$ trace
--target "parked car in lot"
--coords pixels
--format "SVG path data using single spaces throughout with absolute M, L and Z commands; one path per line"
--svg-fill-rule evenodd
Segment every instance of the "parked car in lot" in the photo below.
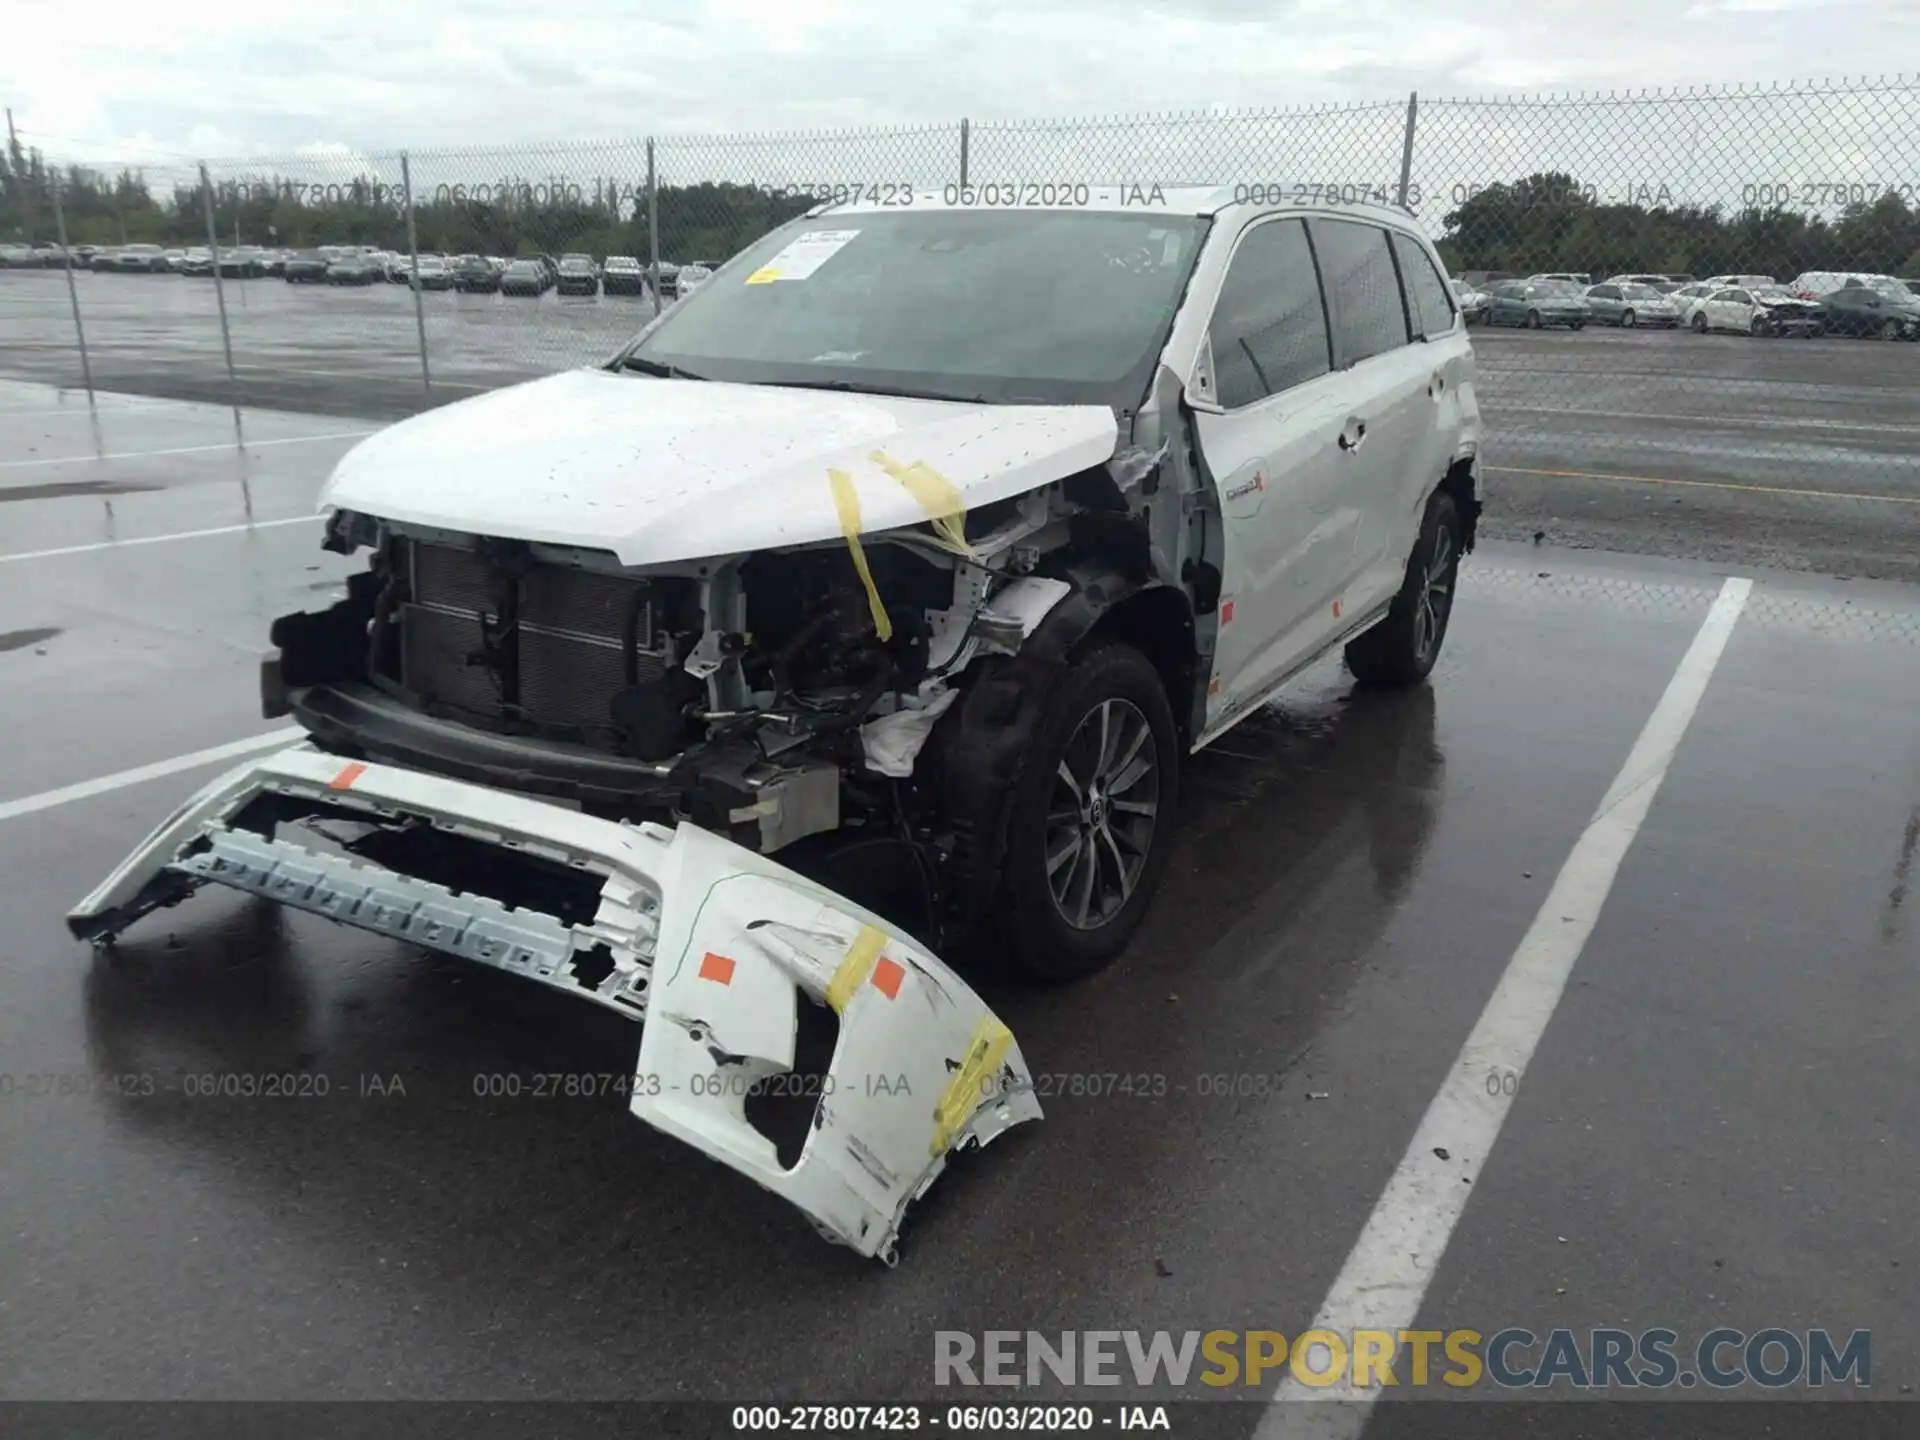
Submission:
M 556 289 L 560 295 L 597 295 L 600 287 L 600 280 L 590 257 L 582 255 L 566 255 L 561 258 L 556 269 Z
M 1781 288 L 1779 281 L 1768 275 L 1718 275 L 1705 278 L 1701 283 L 1715 288 L 1770 289 Z
M 1602 283 L 1613 285 L 1639 284 L 1648 286 L 1665 295 L 1685 282 L 1663 274 L 1647 272 L 1622 274 L 1608 276 Z
M 1367 686 L 1418 686 L 1442 652 L 1461 557 L 1475 542 L 1480 426 L 1472 352 L 1432 245 L 1408 213 L 1385 206 L 1250 206 L 1222 189 L 1163 191 L 1145 214 L 1114 189 L 1071 209 L 841 206 L 788 223 L 749 247 L 724 273 L 762 279 L 701 287 L 610 361 L 472 398 L 386 427 L 344 456 L 321 491 L 328 549 L 363 561 L 332 609 L 280 617 L 261 679 L 264 711 L 294 717 L 312 743 L 252 758 L 190 799 L 67 916 L 74 935 L 98 943 L 204 882 L 230 887 L 538 980 L 643 1024 L 631 1112 L 793 1202 L 827 1238 L 890 1261 L 903 1217 L 951 1152 L 1040 1114 L 1016 1039 L 918 935 L 1055 982 L 1097 971 L 1139 930 L 1171 856 L 1183 767 L 1323 655 L 1339 652 Z M 695 1082 L 719 1067 L 757 1082 L 791 1072 L 801 999 L 837 1012 L 831 1094 L 794 1157 L 753 1136 L 738 1101 Z M 862 898 L 895 860 L 912 896 L 898 911 Z M 891 1078 L 884 1098 L 855 1079 L 877 1065 Z
M 446 259 L 438 255 L 419 255 L 417 277 L 410 277 L 422 291 L 453 289 L 455 282 L 454 272 Z
M 680 267 L 677 276 L 676 294 L 683 298 L 698 290 L 710 280 L 714 272 L 712 268 L 700 263 L 690 263 Z
M 324 283 L 328 277 L 329 262 L 321 252 L 315 249 L 296 250 L 285 263 L 282 274 L 287 283 Z
M 1584 288 L 1594 283 L 1593 275 L 1582 272 L 1546 272 L 1527 276 L 1527 280 L 1533 282 L 1555 281 L 1569 283 Z
M 1583 328 L 1591 314 L 1582 286 L 1570 280 L 1556 279 L 1498 280 L 1487 287 L 1489 302 L 1485 323 L 1496 325 L 1513 325 L 1529 328 L 1564 326 L 1576 330 Z
M 1669 298 L 1676 307 L 1680 325 L 1691 325 L 1694 309 L 1698 304 L 1717 292 L 1718 287 L 1695 281 L 1681 286 L 1670 292 Z
M 1913 339 L 1920 336 L 1920 301 L 1889 295 L 1870 285 L 1841 286 L 1815 301 L 1824 327 L 1831 333 L 1886 339 Z
M 1648 327 L 1671 328 L 1679 324 L 1679 309 L 1670 298 L 1649 284 L 1634 282 L 1604 282 L 1589 288 L 1585 293 L 1593 321 L 1622 328 Z
M 678 279 L 680 267 L 675 262 L 661 261 L 658 266 L 658 274 L 654 277 L 656 287 L 663 298 L 672 299 L 678 296 Z
M 646 293 L 647 287 L 644 269 L 636 257 L 612 255 L 606 258 L 602 272 L 602 288 L 607 295 L 640 295 Z
M 202 247 L 190 247 L 186 252 L 184 258 L 176 267 L 178 273 L 199 277 L 211 277 L 213 273 L 213 257 L 210 249 Z
M 499 288 L 502 295 L 540 296 L 555 285 L 554 272 L 543 259 L 512 260 L 500 275 Z
M 456 258 L 451 268 L 453 287 L 456 291 L 468 293 L 494 293 L 500 289 L 500 272 L 487 258 L 467 253 Z
M 1761 336 L 1821 333 L 1824 327 L 1819 304 L 1803 300 L 1777 285 L 1769 287 L 1721 287 L 1691 305 L 1687 322 L 1695 332 L 1724 331 Z
M 136 243 L 121 247 L 116 255 L 115 268 L 124 273 L 168 273 L 171 268 L 165 248 L 156 244 Z
M 1787 288 L 1803 299 L 1820 299 L 1833 291 L 1848 287 L 1865 286 L 1886 293 L 1903 294 L 1910 293 L 1905 285 L 1894 277 L 1867 272 L 1810 271 L 1800 274 L 1787 284 Z
M 261 247 L 243 246 L 229 249 L 221 249 L 218 262 L 219 272 L 222 278 L 263 278 L 268 272 L 268 259 Z
M 1485 292 L 1470 285 L 1462 279 L 1451 279 L 1450 285 L 1463 320 L 1468 324 L 1484 323 L 1490 303 L 1489 297 Z
M 0 245 L 0 267 L 17 269 L 40 268 L 40 262 L 30 246 L 17 244 Z
M 334 285 L 366 286 L 384 282 L 386 278 L 384 263 L 363 254 L 349 253 L 329 262 L 326 274 L 327 283 Z

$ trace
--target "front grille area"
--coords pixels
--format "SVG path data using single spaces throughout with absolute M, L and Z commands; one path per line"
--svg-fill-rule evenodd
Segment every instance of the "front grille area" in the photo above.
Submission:
M 609 702 L 627 683 L 626 635 L 631 615 L 636 652 L 636 680 L 643 685 L 659 680 L 671 662 L 671 641 L 648 582 L 555 566 L 535 566 L 503 593 L 485 556 L 458 547 L 412 542 L 407 556 L 411 596 L 401 613 L 401 682 L 433 708 L 448 708 L 484 720 L 516 720 L 547 733 L 612 748 L 619 740 L 610 720 Z M 483 615 L 502 615 L 517 607 L 518 625 L 499 639 L 494 665 L 485 654 Z

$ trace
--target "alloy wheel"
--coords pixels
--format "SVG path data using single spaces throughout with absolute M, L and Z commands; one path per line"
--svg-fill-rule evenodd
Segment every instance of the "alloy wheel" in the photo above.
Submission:
M 1457 567 L 1457 558 L 1452 531 L 1443 525 L 1436 530 L 1433 547 L 1424 570 L 1415 609 L 1413 640 L 1417 659 L 1424 664 L 1434 652 L 1443 637 L 1450 610 Z
M 1050 892 L 1061 916 L 1077 930 L 1097 929 L 1117 915 L 1135 892 L 1154 839 L 1160 790 L 1157 747 L 1148 718 L 1131 700 L 1112 697 L 1095 705 L 1080 721 L 1063 751 L 1047 806 L 1044 855 Z

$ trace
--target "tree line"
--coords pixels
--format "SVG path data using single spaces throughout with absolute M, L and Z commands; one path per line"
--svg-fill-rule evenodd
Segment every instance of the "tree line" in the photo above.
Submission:
M 1672 203 L 1665 193 L 1609 202 L 1564 173 L 1548 172 L 1476 189 L 1445 214 L 1439 246 L 1454 274 L 1467 270 L 1691 273 L 1769 273 L 1784 280 L 1809 269 L 1859 270 L 1920 277 L 1920 210 L 1895 191 L 1849 203 L 1831 217 L 1778 205 L 1734 208 Z M 414 197 L 414 229 L 422 251 L 516 256 L 549 253 L 649 255 L 649 217 L 644 195 L 608 176 L 585 183 L 506 176 L 479 185 L 426 187 Z M 222 244 L 267 244 L 297 248 L 334 243 L 406 249 L 406 214 L 400 188 L 365 176 L 321 185 L 273 174 L 214 181 L 212 209 Z M 207 244 L 206 192 L 196 175 L 159 193 L 140 169 L 105 171 L 73 164 L 57 171 L 69 242 L 108 245 L 145 242 L 181 247 Z M 809 197 L 731 181 L 661 186 L 656 200 L 660 253 L 666 260 L 722 260 L 810 206 Z M 15 142 L 0 160 L 0 240 L 40 244 L 55 237 L 50 187 L 56 175 L 39 152 Z
M 1672 203 L 1662 194 L 1655 203 L 1605 201 L 1564 173 L 1550 172 L 1489 186 L 1470 195 L 1445 215 L 1439 247 L 1452 272 L 1486 270 L 1525 274 L 1558 271 L 1604 275 L 1639 272 L 1703 276 L 1730 273 L 1770 274 L 1784 281 L 1809 270 L 1850 270 L 1920 278 L 1920 211 L 1896 190 L 1848 203 L 1831 218 L 1779 205 L 1747 206 L 1726 214 L 1716 207 Z

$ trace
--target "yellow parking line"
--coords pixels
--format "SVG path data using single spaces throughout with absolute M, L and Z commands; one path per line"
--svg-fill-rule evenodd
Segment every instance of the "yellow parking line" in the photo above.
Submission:
M 1518 467 L 1482 466 L 1486 472 L 1543 477 L 1601 480 L 1628 483 L 1728 490 L 1759 494 L 1915 505 L 1920 505 L 1920 497 L 1817 490 L 1680 479 L 1565 470 L 1535 469 Z

